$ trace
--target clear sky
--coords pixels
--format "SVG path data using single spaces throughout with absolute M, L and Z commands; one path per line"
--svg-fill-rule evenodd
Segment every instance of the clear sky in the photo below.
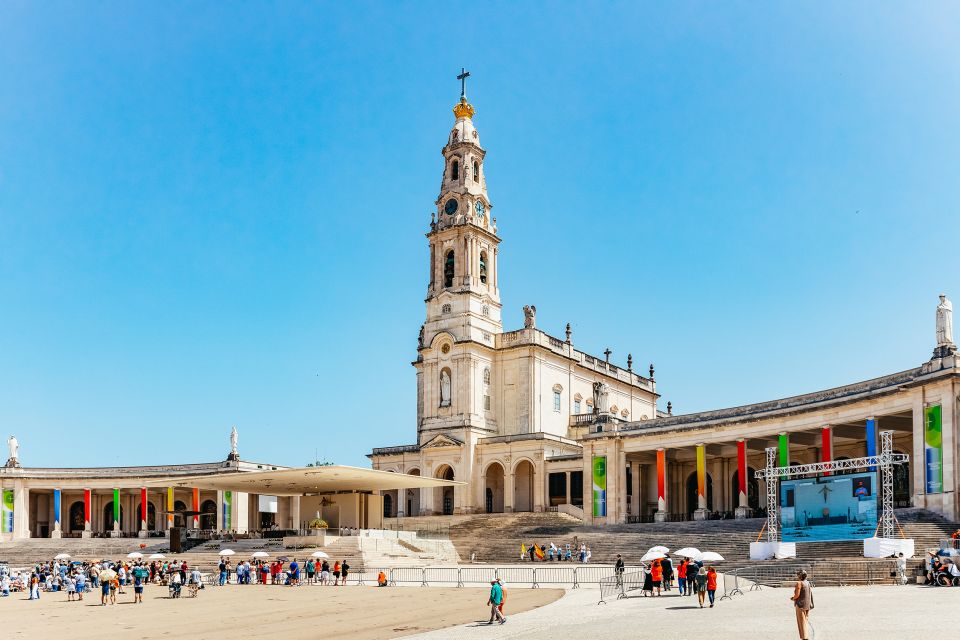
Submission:
M 960 303 L 960 159 L 960 12 L 956 3 L 370 3 L 89 3 L 0 3 L 0 435 L 17 434 L 23 463 L 31 466 L 175 463 L 224 459 L 231 425 L 238 427 L 243 458 L 296 465 L 319 459 L 364 466 L 371 447 L 415 442 L 415 351 L 427 282 L 426 231 L 442 174 L 441 148 L 452 123 L 461 65 L 473 72 L 468 89 L 487 156 L 486 175 L 501 237 L 500 277 L 506 329 L 521 327 L 523 304 L 538 306 L 538 326 L 558 337 L 570 321 L 576 346 L 597 355 L 608 345 L 621 366 L 630 351 L 639 370 L 656 363 L 658 389 L 678 413 L 717 408 L 821 389 L 919 366 L 934 348 L 934 309 L 941 291 Z

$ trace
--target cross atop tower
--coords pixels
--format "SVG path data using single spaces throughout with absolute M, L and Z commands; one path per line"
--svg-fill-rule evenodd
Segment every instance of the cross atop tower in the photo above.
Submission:
M 471 74 L 462 67 L 461 72 L 456 78 L 461 81 L 461 98 L 465 98 L 465 86 L 466 80 Z

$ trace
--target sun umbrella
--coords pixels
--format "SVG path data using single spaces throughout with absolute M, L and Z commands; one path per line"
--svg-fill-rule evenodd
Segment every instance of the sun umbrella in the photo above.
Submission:
M 100 572 L 99 577 L 100 582 L 109 582 L 117 577 L 117 573 L 111 569 L 107 569 Z
M 223 557 L 224 556 L 230 556 L 235 555 L 235 551 L 231 549 L 224 549 L 219 552 L 219 556 Z
M 143 558 L 143 554 L 139 552 L 132 552 L 128 554 L 127 553 L 127 558 L 130 559 L 141 559 Z
M 65 553 L 60 553 L 55 556 L 54 557 L 55 560 L 61 560 L 70 559 L 72 555 Z
M 164 554 L 159 553 L 155 553 L 150 555 L 148 559 L 156 560 L 157 559 L 165 559 L 165 558 Z
M 282 556 L 277 559 L 277 560 L 281 562 L 287 562 L 290 560 L 289 557 L 286 556 Z
M 705 551 L 698 557 L 696 559 L 703 562 L 716 562 L 725 561 L 722 555 L 715 552 Z
M 675 552 L 674 551 L 674 555 L 687 558 L 694 559 L 698 558 L 701 553 L 698 549 L 691 547 L 686 547 Z
M 664 553 L 657 551 L 650 550 L 641 558 L 641 561 L 646 562 L 652 561 L 657 559 L 661 559 L 666 557 Z
M 661 545 L 656 546 L 652 547 L 647 551 L 650 552 L 659 552 L 665 554 L 669 553 L 669 548 L 666 547 Z
M 316 551 L 311 554 L 313 558 L 329 558 L 329 555 L 322 551 Z
M 264 551 L 257 551 L 252 554 L 253 559 L 254 558 L 262 558 L 269 557 L 269 553 L 268 553 Z

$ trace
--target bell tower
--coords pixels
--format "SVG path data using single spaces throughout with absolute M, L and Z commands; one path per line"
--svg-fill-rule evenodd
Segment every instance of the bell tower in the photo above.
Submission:
M 444 161 L 440 190 L 427 234 L 430 250 L 430 276 L 426 301 L 427 313 L 422 344 L 428 345 L 439 332 L 449 332 L 457 342 L 470 341 L 493 346 L 493 335 L 502 331 L 498 278 L 498 248 L 500 240 L 496 233 L 495 219 L 491 217 L 492 207 L 487 192 L 485 168 L 485 153 L 473 122 L 476 111 L 466 98 L 465 85 L 469 72 L 463 71 L 458 77 L 461 82 L 461 98 L 454 107 L 455 123 L 442 150 Z

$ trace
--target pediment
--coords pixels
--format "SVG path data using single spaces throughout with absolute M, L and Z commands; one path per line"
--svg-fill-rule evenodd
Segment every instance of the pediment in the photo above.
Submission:
M 432 448 L 455 447 L 459 447 L 463 445 L 463 443 L 454 438 L 442 434 L 438 434 L 425 443 L 420 447 L 421 449 Z

